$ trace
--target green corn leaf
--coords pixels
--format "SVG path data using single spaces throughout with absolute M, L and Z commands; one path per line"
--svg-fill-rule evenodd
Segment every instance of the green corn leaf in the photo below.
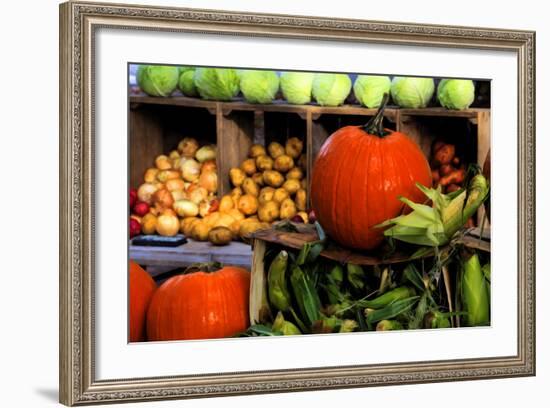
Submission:
M 299 266 L 294 266 L 291 272 L 290 279 L 296 301 L 299 309 L 303 318 L 302 320 L 310 326 L 314 321 L 318 320 L 320 316 L 321 302 L 313 284 L 310 279 Z
M 366 322 L 371 325 L 381 320 L 389 320 L 394 318 L 406 312 L 412 308 L 418 300 L 420 296 L 415 296 L 404 299 L 398 300 L 385 307 L 381 309 L 375 310 L 367 309 L 366 316 Z

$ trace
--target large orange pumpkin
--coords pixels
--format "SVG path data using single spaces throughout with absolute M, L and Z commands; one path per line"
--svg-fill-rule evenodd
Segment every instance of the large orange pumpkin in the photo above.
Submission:
M 404 134 L 383 128 L 382 124 L 384 107 L 387 102 L 387 96 L 376 115 L 364 126 L 346 126 L 333 133 L 324 143 L 314 164 L 311 183 L 311 202 L 316 216 L 328 235 L 344 246 L 353 248 L 370 250 L 380 245 L 383 239 L 383 230 L 374 227 L 379 223 L 399 215 L 405 206 L 397 197 L 404 196 L 416 202 L 421 202 L 425 199 L 421 191 L 415 186 L 417 182 L 429 187 L 432 183 L 429 163 L 417 144 Z
M 130 332 L 130 342 L 146 341 L 146 313 L 150 301 L 156 288 L 156 284 L 149 274 L 136 263 L 130 260 L 129 285 Z
M 228 337 L 248 329 L 249 323 L 249 297 L 250 273 L 246 270 L 238 267 L 228 266 L 212 271 L 202 265 L 198 271 L 188 271 L 184 274 L 172 277 L 162 284 L 155 293 L 149 307 L 147 318 L 147 326 L 148 340 L 155 341 L 200 339 L 206 339 Z

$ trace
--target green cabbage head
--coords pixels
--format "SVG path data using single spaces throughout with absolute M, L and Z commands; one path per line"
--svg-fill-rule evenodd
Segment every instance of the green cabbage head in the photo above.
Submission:
M 194 79 L 195 85 L 200 95 L 203 99 L 229 101 L 239 93 L 239 79 L 235 70 L 233 69 L 209 68 L 197 68 L 195 72 Z
M 194 78 L 195 70 L 193 69 L 188 69 L 181 72 L 178 83 L 178 87 L 183 94 L 187 96 L 193 97 L 198 96 L 198 92 L 194 82 Z
M 437 96 L 439 101 L 442 106 L 449 109 L 453 109 L 457 110 L 466 109 L 473 103 L 475 95 L 475 88 L 472 80 L 448 79 L 442 79 L 438 85 Z
M 401 107 L 406 108 L 419 108 L 426 107 L 430 101 L 433 95 L 435 86 L 432 78 L 408 77 L 395 77 L 392 82 L 391 89 L 391 95 L 394 102 Z
M 390 78 L 388 76 L 366 75 L 359 75 L 356 79 L 353 88 L 355 96 L 360 103 L 368 108 L 378 108 L 382 101 L 384 94 L 390 92 L 391 82 Z
M 177 86 L 179 77 L 179 68 L 175 66 L 145 65 L 139 65 L 137 73 L 137 81 L 138 85 L 142 91 L 151 96 L 170 96 Z
M 350 77 L 346 74 L 320 73 L 315 75 L 313 82 L 312 93 L 316 101 L 322 106 L 340 106 L 345 100 L 350 92 L 352 85 Z
M 243 70 L 239 72 L 240 82 L 240 88 L 243 95 L 247 102 L 251 103 L 270 104 L 275 98 L 279 88 L 279 77 L 275 71 L 253 70 Z
M 310 103 L 311 101 L 312 86 L 314 77 L 315 74 L 306 72 L 282 72 L 280 79 L 280 84 L 283 97 L 291 104 L 297 104 L 297 105 Z

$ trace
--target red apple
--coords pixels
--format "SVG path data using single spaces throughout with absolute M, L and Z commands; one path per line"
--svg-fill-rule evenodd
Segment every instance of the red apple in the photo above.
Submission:
M 303 218 L 299 215 L 298 214 L 294 216 L 289 220 L 295 223 L 304 223 L 304 222 Z
M 129 194 L 129 204 L 131 210 L 133 208 L 137 201 L 137 189 L 133 188 L 131 188 Z
M 129 223 L 129 232 L 130 238 L 134 238 L 132 237 L 139 235 L 141 231 L 141 226 L 139 222 L 135 219 L 134 218 L 130 218 Z
M 137 202 L 136 202 L 133 208 L 133 213 L 137 215 L 142 217 L 146 215 L 149 211 L 150 207 L 149 206 L 146 202 L 139 201 Z
M 312 224 L 316 222 L 317 220 L 315 213 L 313 209 L 311 209 L 308 214 L 308 219 L 310 224 Z

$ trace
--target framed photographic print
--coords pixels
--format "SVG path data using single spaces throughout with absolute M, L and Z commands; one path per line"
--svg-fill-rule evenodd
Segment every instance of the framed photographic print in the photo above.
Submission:
M 60 6 L 60 153 L 60 399 L 65 405 L 151 400 L 535 375 L 535 301 L 534 32 L 158 7 L 67 2 Z

